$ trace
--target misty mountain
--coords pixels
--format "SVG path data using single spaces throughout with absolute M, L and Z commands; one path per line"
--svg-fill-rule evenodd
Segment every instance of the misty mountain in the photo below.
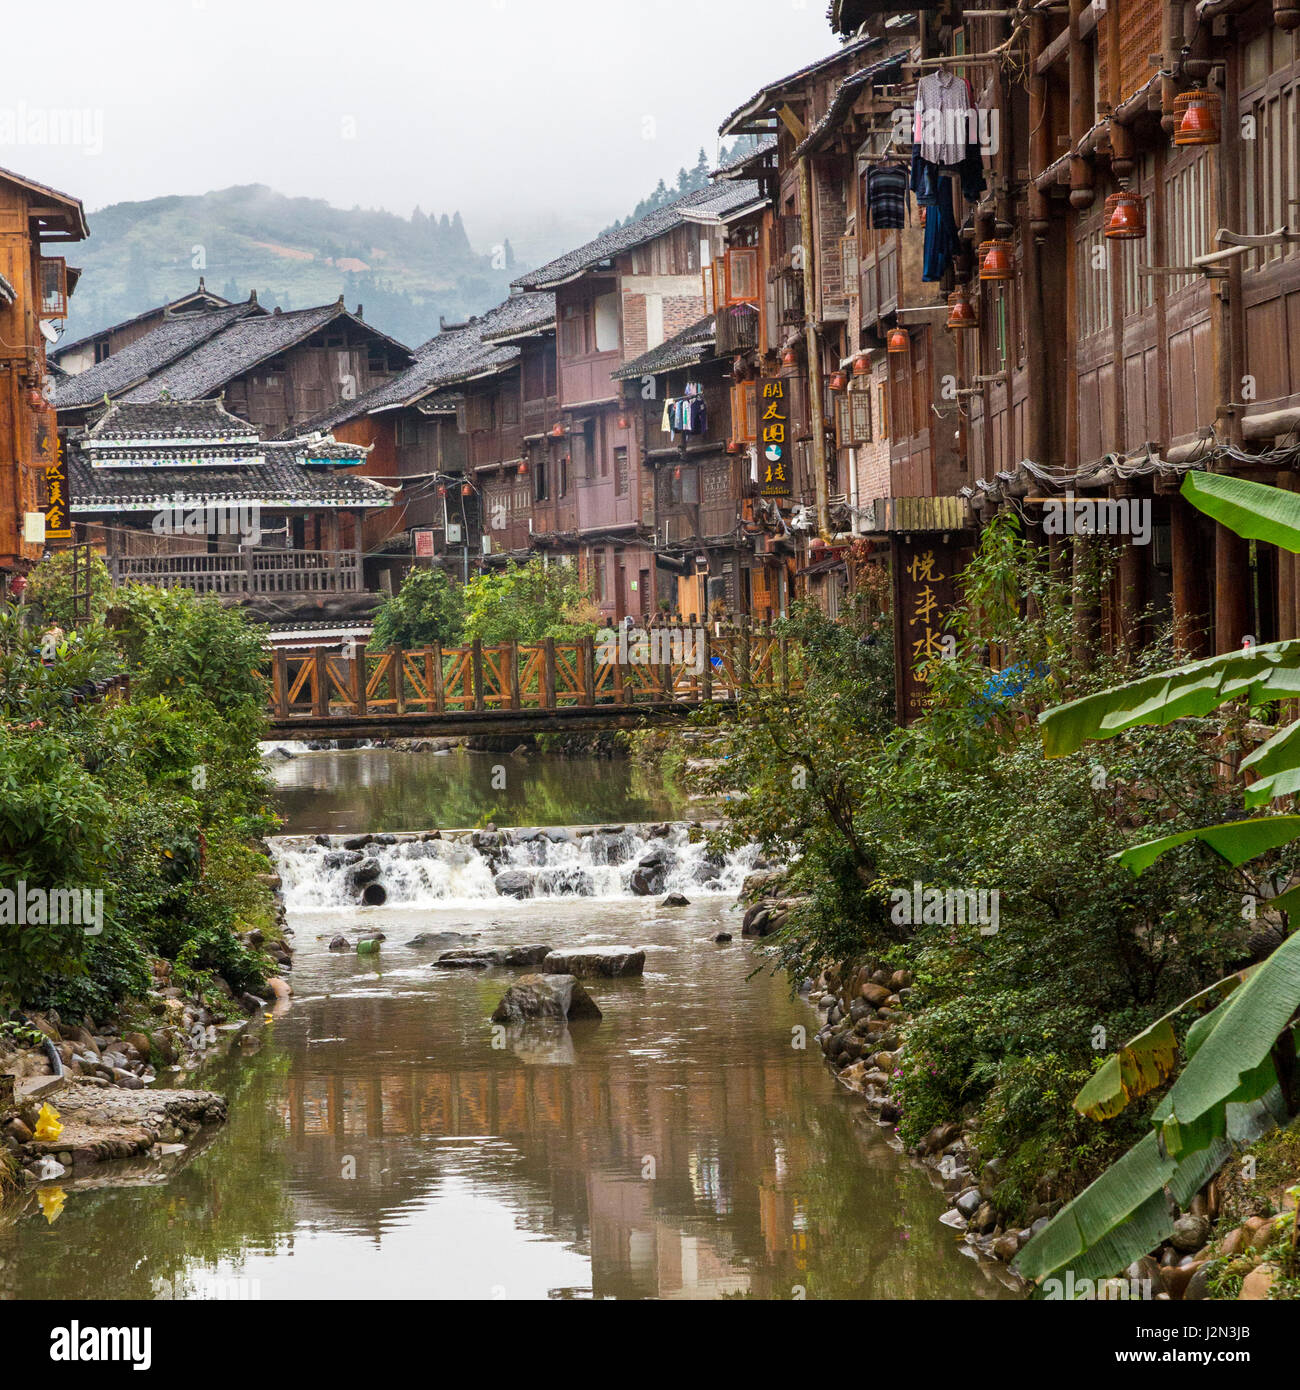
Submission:
M 380 210 L 336 208 L 319 199 L 286 197 L 263 185 L 246 185 L 195 196 L 176 196 L 113 204 L 89 215 L 90 239 L 69 249 L 69 260 L 84 271 L 71 303 L 64 341 L 74 341 L 193 290 L 202 274 L 209 289 L 231 300 L 243 300 L 254 288 L 266 308 L 298 309 L 335 300 L 341 292 L 349 309 L 363 303 L 366 321 L 412 347 L 437 333 L 441 316 L 454 321 L 485 310 L 506 297 L 510 279 L 521 271 L 508 241 L 484 255 L 474 252 L 459 213 L 414 211 L 410 219 Z

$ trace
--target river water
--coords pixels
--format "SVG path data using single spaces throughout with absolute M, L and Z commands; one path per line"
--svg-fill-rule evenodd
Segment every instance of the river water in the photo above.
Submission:
M 646 823 L 686 816 L 689 808 L 653 775 L 620 762 L 365 750 L 305 753 L 275 764 L 286 834 L 276 847 L 295 944 L 294 994 L 241 1050 L 186 1081 L 226 1092 L 232 1118 L 163 1182 L 157 1161 L 99 1166 L 87 1180 L 61 1180 L 66 1197 L 52 1221 L 32 1193 L 0 1217 L 0 1297 L 486 1298 L 998 1298 L 1005 1290 L 959 1250 L 959 1237 L 937 1222 L 944 1203 L 925 1175 L 894 1153 L 860 1104 L 835 1084 L 819 1058 L 813 1011 L 755 963 L 733 902 L 752 853 L 716 863 L 683 823 L 663 831 Z M 590 981 L 602 1021 L 522 1036 L 494 1032 L 488 1017 L 515 971 L 440 971 L 431 964 L 451 938 L 413 945 L 418 935 L 471 937 L 475 946 L 636 944 L 648 952 L 643 978 Z M 469 838 L 370 845 L 388 901 L 359 908 L 341 840 L 359 832 L 420 832 L 489 822 L 532 829 L 485 853 Z M 668 879 L 691 903 L 671 910 L 627 890 L 632 863 L 652 843 L 663 847 Z M 328 950 L 330 937 L 372 928 L 387 936 L 377 957 Z M 492 857 L 498 871 L 519 875 L 533 895 L 521 901 L 496 895 Z

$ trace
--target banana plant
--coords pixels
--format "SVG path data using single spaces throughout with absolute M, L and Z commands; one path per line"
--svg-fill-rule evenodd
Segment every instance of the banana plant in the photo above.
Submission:
M 1234 1150 L 1296 1113 L 1296 1019 L 1300 1004 L 1300 933 L 1287 937 L 1265 961 L 1204 989 L 1134 1037 L 1096 1071 L 1073 1101 L 1080 1113 L 1103 1122 L 1176 1077 L 1151 1114 L 1152 1131 L 1053 1218 L 1021 1251 L 1013 1267 L 1036 1284 L 1069 1267 L 1078 1281 L 1114 1274 L 1158 1245 L 1172 1232 L 1171 1199 L 1183 1206 Z M 1300 641 L 1286 640 L 1199 660 L 1055 707 L 1040 715 L 1046 755 L 1054 758 L 1135 727 L 1206 716 L 1227 702 L 1242 699 L 1255 704 L 1300 697 Z M 1300 554 L 1300 495 L 1227 475 L 1192 473 L 1183 481 L 1182 496 L 1236 534 Z M 1199 841 L 1235 867 L 1300 838 L 1300 814 L 1262 814 L 1147 841 L 1113 856 L 1137 876 L 1176 846 Z M 1300 720 L 1285 726 L 1241 762 L 1254 779 L 1245 789 L 1245 807 L 1256 809 L 1300 791 Z M 1177 1015 L 1200 1009 L 1185 1037 L 1183 1067 L 1178 1071 Z M 1300 906 L 1300 886 L 1271 899 L 1272 908 L 1288 912 Z

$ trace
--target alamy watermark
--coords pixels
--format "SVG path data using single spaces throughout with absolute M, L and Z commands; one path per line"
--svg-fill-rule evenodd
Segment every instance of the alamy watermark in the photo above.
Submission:
M 185 506 L 182 494 L 176 494 L 174 505 L 162 509 L 153 516 L 152 525 L 153 533 L 162 537 L 183 535 L 201 537 L 218 536 L 235 538 L 256 546 L 262 537 L 260 504 L 207 504 L 199 506 Z
M 86 935 L 100 935 L 103 928 L 103 889 L 66 888 L 54 889 L 27 888 L 26 879 L 19 879 L 15 887 L 0 888 L 0 926 L 55 925 L 73 925 L 82 927 Z
M 706 655 L 706 632 L 701 628 L 657 628 L 649 630 L 621 627 L 618 632 L 601 639 L 596 650 L 596 661 L 602 665 L 656 666 L 682 665 L 691 669 L 696 676 L 703 672 Z
M 998 930 L 1000 911 L 1000 889 L 924 888 L 920 881 L 914 881 L 910 889 L 902 888 L 891 890 L 891 921 L 897 925 L 932 925 L 979 924 L 981 935 L 995 935 Z
M 1069 492 L 1064 498 L 1048 498 L 1044 503 L 1043 528 L 1046 535 L 1073 535 L 1126 536 L 1136 545 L 1147 545 L 1152 537 L 1151 500 L 1146 498 L 1100 498 L 1078 497 Z
M 13 106 L 0 106 L 0 147 L 45 147 L 56 146 L 81 147 L 86 155 L 92 157 L 102 154 L 104 114 L 100 108 L 58 108 L 29 105 L 21 101 Z
M 895 148 L 911 145 L 915 139 L 924 145 L 943 144 L 961 146 L 977 144 L 983 154 L 997 155 L 1000 141 L 1000 114 L 997 108 L 926 109 L 921 112 L 918 126 L 915 110 L 911 107 L 897 107 L 892 114 L 892 142 Z

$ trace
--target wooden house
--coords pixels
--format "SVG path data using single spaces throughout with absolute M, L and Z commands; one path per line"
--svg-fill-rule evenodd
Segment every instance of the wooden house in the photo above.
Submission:
M 196 289 L 166 304 L 140 313 L 123 322 L 66 343 L 61 340 L 48 354 L 50 361 L 67 375 L 76 375 L 151 332 L 167 319 L 231 306 L 228 300 L 207 290 L 204 279 L 200 277 Z
M 78 274 L 61 256 L 49 254 L 59 244 L 83 240 L 88 233 L 82 205 L 77 199 L 12 172 L 0 168 L 0 572 L 24 568 L 41 557 L 47 544 L 66 540 L 70 531 L 66 508 L 66 464 L 61 455 L 55 417 L 48 398 L 47 343 L 56 336 L 53 325 L 66 318 L 68 297 Z M 38 518 L 35 529 L 29 529 L 26 517 Z

